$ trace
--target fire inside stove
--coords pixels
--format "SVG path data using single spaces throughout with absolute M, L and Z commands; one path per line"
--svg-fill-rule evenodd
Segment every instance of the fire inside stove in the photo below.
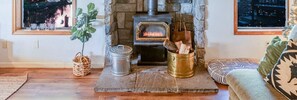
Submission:
M 167 38 L 169 38 L 169 28 L 168 24 L 167 24 L 163 22 L 140 22 L 138 26 L 136 32 L 137 30 L 136 39 L 138 41 L 163 41 Z
M 164 37 L 165 35 L 163 33 L 159 32 L 144 32 L 143 35 L 145 37 Z

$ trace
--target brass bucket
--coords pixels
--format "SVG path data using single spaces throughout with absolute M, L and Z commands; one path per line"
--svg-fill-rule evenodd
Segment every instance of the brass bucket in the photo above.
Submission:
M 179 54 L 168 51 L 168 55 L 167 60 L 168 58 L 168 64 L 167 73 L 174 77 L 179 78 L 185 78 L 192 77 L 194 74 L 194 52 L 188 53 L 190 54 Z

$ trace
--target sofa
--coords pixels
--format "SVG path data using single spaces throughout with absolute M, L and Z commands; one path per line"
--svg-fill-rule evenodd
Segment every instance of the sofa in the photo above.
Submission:
M 261 75 L 257 70 L 258 69 L 237 69 L 239 70 L 234 70 L 227 74 L 226 79 L 227 84 L 229 85 L 228 89 L 229 93 L 229 96 L 230 100 L 286 100 L 287 98 L 281 94 L 276 90 L 269 84 L 266 83 Z

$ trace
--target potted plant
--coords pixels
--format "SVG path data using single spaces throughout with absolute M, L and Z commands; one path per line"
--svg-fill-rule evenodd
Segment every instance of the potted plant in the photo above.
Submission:
M 92 37 L 92 33 L 95 33 L 96 30 L 92 24 L 96 19 L 97 13 L 98 15 L 98 11 L 95 7 L 95 4 L 93 3 L 89 3 L 87 6 L 87 12 L 84 13 L 82 9 L 83 8 L 78 8 L 76 12 L 76 21 L 75 25 L 71 28 L 71 40 L 75 40 L 77 39 L 81 41 L 82 43 L 82 48 L 81 52 L 78 52 L 73 60 L 74 63 L 73 74 L 77 76 L 84 76 L 90 73 L 90 68 L 91 62 L 89 58 L 89 57 L 84 55 L 84 51 L 85 43 Z

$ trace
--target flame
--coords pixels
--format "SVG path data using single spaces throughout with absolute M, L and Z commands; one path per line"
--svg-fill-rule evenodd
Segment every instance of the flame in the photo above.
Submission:
M 48 26 L 51 22 L 52 25 L 54 22 L 55 26 L 56 27 L 65 27 L 66 25 L 66 24 L 70 25 L 67 27 L 72 26 L 72 10 L 71 5 L 65 5 L 67 6 L 63 7 L 63 9 L 57 9 L 55 13 L 55 17 L 54 18 L 50 18 L 45 21 Z M 66 19 L 64 18 L 68 18 L 68 23 L 65 23 L 67 21 L 65 21 Z
M 148 37 L 163 37 L 165 35 L 161 32 L 145 32 L 144 31 L 143 36 Z

